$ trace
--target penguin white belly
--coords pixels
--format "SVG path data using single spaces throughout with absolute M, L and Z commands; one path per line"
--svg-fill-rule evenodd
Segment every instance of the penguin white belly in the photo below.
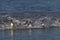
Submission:
M 33 27 L 31 26 L 33 25 L 29 24 L 29 28 Z
M 9 24 L 11 25 L 11 28 L 13 28 L 13 23 Z

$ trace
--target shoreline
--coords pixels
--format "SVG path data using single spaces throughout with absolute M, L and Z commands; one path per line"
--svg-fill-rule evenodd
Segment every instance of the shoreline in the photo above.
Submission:
M 51 28 L 3 28 L 5 29 L 1 28 L 0 29 L 1 30 L 19 30 L 30 29 L 49 29 L 53 28 L 54 29 L 60 29 L 60 27 L 51 27 Z

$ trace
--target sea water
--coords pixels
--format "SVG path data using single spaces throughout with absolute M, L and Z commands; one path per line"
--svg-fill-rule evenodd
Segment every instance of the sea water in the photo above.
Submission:
M 60 40 L 60 28 L 48 28 L 46 29 L 27 29 L 15 30 L 0 30 L 0 40 Z

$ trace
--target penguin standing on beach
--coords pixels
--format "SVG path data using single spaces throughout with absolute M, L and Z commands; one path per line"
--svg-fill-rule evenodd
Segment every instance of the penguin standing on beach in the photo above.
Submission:
M 11 27 L 10 27 L 12 30 L 14 23 L 13 25 L 13 20 L 11 18 L 11 25 L 10 23 Z

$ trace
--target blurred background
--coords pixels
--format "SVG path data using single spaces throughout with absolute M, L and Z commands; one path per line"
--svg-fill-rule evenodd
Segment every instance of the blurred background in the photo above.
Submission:
M 60 12 L 60 0 L 0 0 L 0 13 L 14 13 L 17 12 L 15 13 L 19 12 L 17 13 L 24 12 Z

